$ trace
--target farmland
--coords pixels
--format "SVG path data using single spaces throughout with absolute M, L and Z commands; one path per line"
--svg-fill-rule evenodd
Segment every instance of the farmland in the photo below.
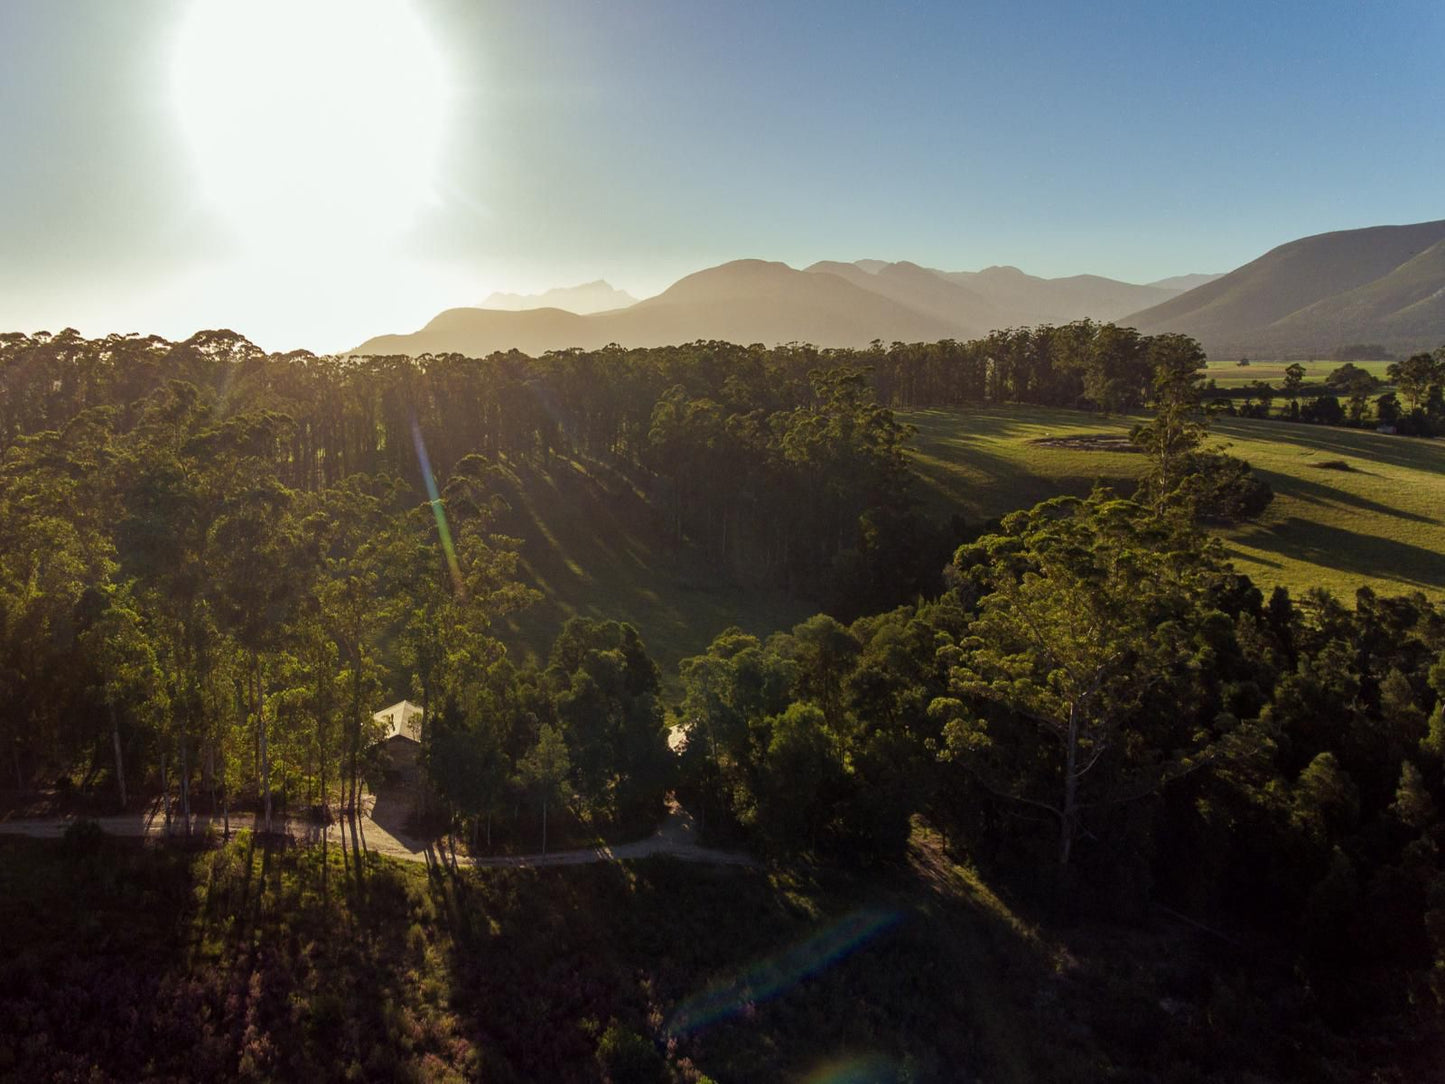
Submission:
M 1349 599 L 1360 585 L 1387 594 L 1419 589 L 1436 598 L 1445 594 L 1445 448 L 1438 442 L 1388 436 L 1372 432 L 1249 419 L 1220 419 L 1213 424 L 1211 445 L 1248 460 L 1275 489 L 1276 499 L 1259 521 L 1220 529 L 1236 565 L 1263 586 L 1283 585 L 1296 592 L 1318 585 Z M 1139 454 L 1040 445 L 1036 440 L 1089 434 L 1126 435 L 1135 419 L 1038 408 L 991 408 L 975 410 L 906 412 L 902 417 L 917 428 L 914 457 L 930 499 L 939 509 L 956 508 L 972 521 L 989 520 L 1062 492 L 1084 493 L 1097 481 L 1129 489 L 1145 466 Z
M 1295 362 L 1284 360 L 1250 360 L 1248 365 L 1240 365 L 1238 360 L 1211 359 L 1205 370 L 1205 380 L 1212 380 L 1221 388 L 1241 387 L 1261 380 L 1278 389 L 1283 385 L 1286 367 L 1298 363 L 1304 370 L 1303 381 L 1309 385 L 1321 385 L 1328 375 L 1344 363 L 1331 360 L 1315 360 Z M 1352 362 L 1356 367 L 1363 369 L 1383 382 L 1386 378 L 1386 371 L 1391 362 L 1384 360 L 1364 360 Z

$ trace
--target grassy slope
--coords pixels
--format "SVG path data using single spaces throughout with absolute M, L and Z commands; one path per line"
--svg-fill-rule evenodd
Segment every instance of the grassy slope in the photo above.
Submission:
M 1361 584 L 1387 594 L 1418 588 L 1438 599 L 1445 591 L 1445 444 L 1351 430 L 1242 419 L 1223 419 L 1214 424 L 1214 440 L 1252 463 L 1274 487 L 1277 498 L 1260 521 L 1222 532 L 1237 566 L 1265 587 L 1281 583 L 1294 591 L 1322 585 L 1349 599 Z M 990 519 L 1061 492 L 1084 493 L 1097 479 L 1128 488 L 1144 466 L 1141 457 L 1127 453 L 1075 451 L 1032 444 L 1038 437 L 1090 433 L 1126 434 L 1130 419 L 1103 419 L 1071 411 L 1030 408 L 999 408 L 961 411 L 919 411 L 901 415 L 919 429 L 917 459 L 932 498 L 941 507 L 960 507 L 970 520 Z M 1319 462 L 1342 458 L 1354 468 L 1348 472 L 1320 469 Z
M 955 1081 L 1230 1080 L 1313 1079 L 1351 1053 L 1312 1024 L 1272 1021 L 1261 988 L 1270 957 L 1201 942 L 1183 925 L 1128 931 L 1086 922 L 1053 934 L 1020 916 L 972 871 L 947 861 L 933 836 L 919 832 L 910 865 L 859 879 L 834 873 L 717 869 L 659 859 L 567 869 L 466 872 L 373 860 L 359 898 L 335 849 L 264 852 L 246 835 L 224 849 L 194 852 L 103 839 L 82 853 L 61 844 L 0 837 L 0 1079 L 151 1079 L 596 1080 L 598 1035 L 612 1020 L 666 1048 L 678 1081 L 875 1080 Z M 887 918 L 847 948 L 834 935 L 861 915 Z M 689 1004 L 699 1028 L 669 1029 Z
M 816 609 L 776 592 L 745 588 L 722 579 L 686 548 L 673 545 L 655 513 L 625 478 L 592 465 L 558 459 L 550 469 L 525 467 L 512 474 L 506 493 L 513 510 L 502 528 L 523 539 L 522 557 L 527 580 L 544 594 L 542 601 L 514 618 L 505 632 L 518 656 L 544 661 L 553 638 L 567 619 L 576 616 L 629 622 L 637 627 L 666 680 L 675 676 L 679 659 L 704 651 L 715 636 L 734 623 L 759 635 L 796 624 Z

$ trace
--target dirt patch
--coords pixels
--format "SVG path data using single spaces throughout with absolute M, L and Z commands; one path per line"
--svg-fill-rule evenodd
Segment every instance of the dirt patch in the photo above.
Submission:
M 1318 462 L 1310 465 L 1316 468 L 1330 470 L 1349 472 L 1355 470 L 1347 461 L 1339 459 Z
M 1035 445 L 1081 451 L 1138 453 L 1140 450 L 1127 436 L 1115 434 L 1079 434 L 1074 436 L 1037 438 L 1029 442 Z

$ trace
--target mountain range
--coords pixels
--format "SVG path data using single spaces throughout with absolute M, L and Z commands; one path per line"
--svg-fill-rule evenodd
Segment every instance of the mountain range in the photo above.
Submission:
M 978 271 L 942 271 L 903 261 L 820 262 L 800 270 L 773 261 L 737 260 L 688 275 L 654 297 L 628 304 L 631 297 L 601 281 L 536 295 L 492 295 L 485 307 L 449 309 L 412 334 L 382 335 L 359 345 L 353 353 L 410 354 L 454 352 L 481 355 L 515 348 L 530 354 L 571 347 L 652 346 L 713 339 L 744 343 L 808 342 L 820 346 L 862 346 L 876 339 L 886 342 L 977 338 L 996 328 L 1066 322 L 1087 317 L 1137 327 L 1145 333 L 1182 332 L 1198 338 L 1212 356 L 1318 357 L 1345 343 L 1378 343 L 1398 353 L 1431 348 L 1445 342 L 1445 224 L 1444 220 L 1405 226 L 1384 226 L 1322 234 L 1290 242 L 1225 275 L 1185 275 L 1140 285 L 1092 275 L 1047 279 L 1002 265 Z
M 592 349 L 614 342 L 630 346 L 653 346 L 708 339 L 748 343 L 808 342 L 821 346 L 863 346 L 877 338 L 885 342 L 974 338 L 1000 327 L 1065 322 L 1088 315 L 1105 321 L 1176 296 L 1178 288 L 1126 283 L 1093 275 L 1044 280 L 1011 267 L 992 267 L 980 272 L 944 272 L 905 262 L 818 263 L 800 271 L 783 263 L 744 259 L 709 268 L 684 277 L 657 296 L 605 311 L 583 311 L 578 302 L 621 292 L 601 282 L 539 295 L 493 295 L 484 306 L 445 310 L 416 333 L 378 336 L 357 347 L 353 353 L 408 354 L 456 352 L 477 355 L 515 348 L 530 354 L 571 347 Z

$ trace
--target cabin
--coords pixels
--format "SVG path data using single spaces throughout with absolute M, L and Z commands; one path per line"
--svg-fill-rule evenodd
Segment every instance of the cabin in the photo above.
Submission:
M 429 789 L 425 779 L 421 760 L 424 713 L 422 708 L 405 699 L 373 714 L 373 720 L 378 724 L 377 737 L 372 749 L 382 776 L 374 790 L 375 800 L 370 815 L 376 824 L 394 835 L 412 830 L 419 816 L 425 815 L 429 802 Z
M 402 770 L 413 767 L 418 763 L 422 735 L 423 709 L 405 699 L 373 714 L 373 720 L 384 726 L 376 742 L 386 751 L 390 763 L 395 769 Z

